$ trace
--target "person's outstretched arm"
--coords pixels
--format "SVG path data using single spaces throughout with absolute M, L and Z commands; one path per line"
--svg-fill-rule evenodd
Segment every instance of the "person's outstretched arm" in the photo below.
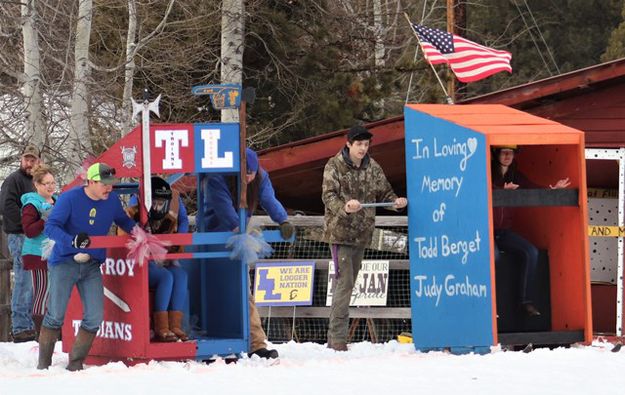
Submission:
M 396 204 L 392 207 L 388 207 L 385 209 L 396 211 L 406 206 L 407 202 L 406 198 L 399 198 L 395 193 L 390 183 L 387 179 L 384 173 L 382 167 L 376 164 L 374 171 L 374 183 L 378 190 L 376 198 L 378 202 L 392 202 Z
M 273 221 L 279 224 L 281 224 L 287 220 L 288 216 L 286 211 L 282 204 L 277 199 L 271 182 L 267 173 L 262 169 L 257 176 L 261 176 L 260 191 L 260 205 Z

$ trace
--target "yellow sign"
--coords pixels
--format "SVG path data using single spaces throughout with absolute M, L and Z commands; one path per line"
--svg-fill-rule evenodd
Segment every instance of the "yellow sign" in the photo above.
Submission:
M 598 226 L 588 225 L 588 236 L 595 237 L 625 237 L 625 227 L 611 226 Z
M 259 306 L 284 306 L 311 305 L 312 301 L 314 272 L 314 262 L 284 262 L 280 263 L 257 263 L 255 271 L 255 280 L 254 291 L 256 304 Z

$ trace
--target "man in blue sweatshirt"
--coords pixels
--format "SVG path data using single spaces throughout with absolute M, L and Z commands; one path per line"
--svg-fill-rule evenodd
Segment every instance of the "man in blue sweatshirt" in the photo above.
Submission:
M 48 261 L 49 281 L 49 294 L 48 309 L 44 318 L 39 339 L 39 352 L 38 369 L 46 369 L 50 366 L 55 344 L 63 324 L 72 289 L 76 284 L 83 306 L 83 317 L 81 325 L 69 356 L 68 370 L 74 371 L 83 369 L 83 362 L 89 351 L 103 318 L 103 284 L 100 266 L 105 260 L 106 249 L 86 249 L 90 244 L 90 236 L 106 236 L 113 222 L 130 234 L 136 222 L 127 216 L 117 195 L 112 192 L 113 184 L 117 182 L 114 169 L 103 163 L 96 163 L 88 168 L 86 185 L 74 188 L 60 195 L 45 225 L 44 234 L 55 243 Z

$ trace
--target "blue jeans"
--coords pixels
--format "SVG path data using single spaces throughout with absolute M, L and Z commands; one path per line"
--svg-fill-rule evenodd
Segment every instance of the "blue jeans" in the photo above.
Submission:
M 531 303 L 535 301 L 536 289 L 536 276 L 538 264 L 538 249 L 530 242 L 518 234 L 508 229 L 495 230 L 495 257 L 496 263 L 499 259 L 500 254 L 499 249 L 516 256 L 520 258 L 521 270 L 522 276 L 520 286 L 520 301 L 522 304 L 527 303 Z
M 81 326 L 85 331 L 93 333 L 97 332 L 103 319 L 103 288 L 102 275 L 100 269 L 100 262 L 93 260 L 83 263 L 77 263 L 72 260 L 48 267 L 49 290 L 48 309 L 43 321 L 43 326 L 52 329 L 58 329 L 62 327 L 67 307 L 74 285 L 76 285 L 81 299 L 83 310 L 83 315 Z
M 171 265 L 167 267 L 161 267 L 150 260 L 148 272 L 149 287 L 155 289 L 154 302 L 154 312 L 167 311 L 182 311 L 185 303 L 188 290 L 187 282 L 187 274 L 185 270 L 178 266 Z
M 32 320 L 33 292 L 31 277 L 30 272 L 23 270 L 22 253 L 22 248 L 25 237 L 23 234 L 7 234 L 9 251 L 13 259 L 14 285 L 12 292 L 11 303 L 11 308 L 12 332 L 15 334 L 28 330 L 34 329 L 34 324 Z

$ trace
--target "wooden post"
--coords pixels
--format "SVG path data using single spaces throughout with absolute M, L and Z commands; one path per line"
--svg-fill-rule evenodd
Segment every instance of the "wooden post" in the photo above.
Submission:
M 11 291 L 10 274 L 12 265 L 10 260 L 3 257 L 0 260 L 0 342 L 6 342 L 9 340 L 9 336 L 11 325 Z
M 0 342 L 7 342 L 9 339 L 11 324 L 11 288 L 10 275 L 12 266 L 12 262 L 8 252 L 8 247 L 6 235 L 4 232 L 0 231 Z M 2 218 L 0 215 L 0 229 L 2 224 Z

